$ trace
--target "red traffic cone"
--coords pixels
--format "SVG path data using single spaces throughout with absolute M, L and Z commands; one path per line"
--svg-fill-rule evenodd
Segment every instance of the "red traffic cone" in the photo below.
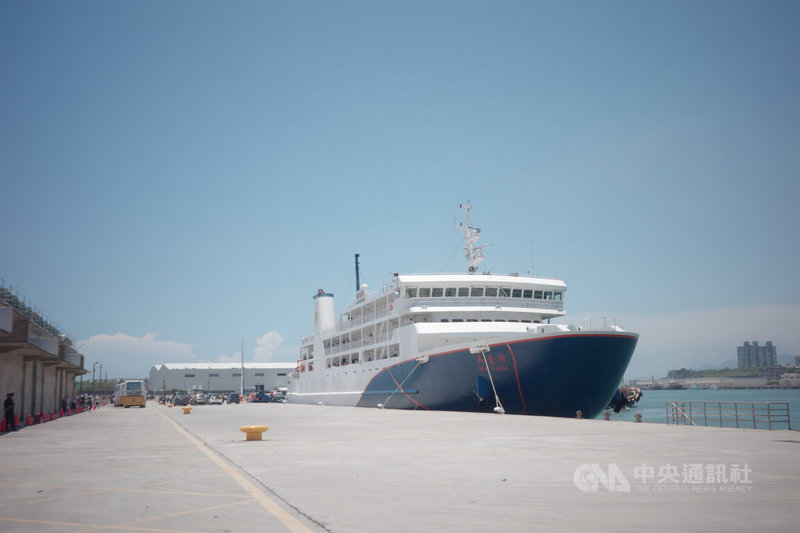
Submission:
M 34 413 L 33 422 L 33 424 L 38 424 L 40 421 L 39 414 Z M 29 418 L 30 420 L 30 415 Z
M 32 425 L 32 419 L 30 414 L 28 414 L 26 420 L 26 427 Z
M 4 432 L 7 430 L 7 426 L 5 417 L 3 417 L 1 421 L 0 419 L 0 432 Z
M 60 408 L 59 416 L 60 418 L 64 416 L 64 409 L 62 408 Z
M 49 419 L 50 421 L 54 421 L 55 420 L 55 416 L 54 411 L 51 411 L 51 414 Z
M 46 422 L 47 420 L 47 416 L 45 412 L 43 410 L 40 415 L 40 419 L 42 423 Z

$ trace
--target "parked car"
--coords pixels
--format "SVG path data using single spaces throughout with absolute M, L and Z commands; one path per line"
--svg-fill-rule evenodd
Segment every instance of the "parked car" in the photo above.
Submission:
M 212 394 L 208 396 L 207 404 L 210 405 L 219 405 L 223 404 L 221 396 L 218 394 Z
M 196 405 L 203 405 L 207 404 L 209 396 L 207 394 L 203 393 L 197 393 L 194 397 L 194 402 L 192 402 Z
M 257 391 L 254 393 L 252 401 L 255 402 L 281 402 L 284 400 L 285 396 L 283 392 L 277 389 L 269 391 Z
M 239 393 L 234 392 L 230 392 L 223 395 L 223 401 L 229 403 L 234 403 L 238 404 L 240 399 L 240 397 Z
M 188 394 L 181 392 L 175 394 L 172 400 L 173 405 L 184 405 L 184 406 L 189 404 L 190 398 Z
M 271 402 L 272 400 L 269 392 L 265 391 L 257 391 L 253 393 L 251 402 L 256 403 L 260 403 Z
M 284 392 L 276 388 L 273 392 L 273 400 L 277 402 L 282 402 L 284 401 L 286 397 Z

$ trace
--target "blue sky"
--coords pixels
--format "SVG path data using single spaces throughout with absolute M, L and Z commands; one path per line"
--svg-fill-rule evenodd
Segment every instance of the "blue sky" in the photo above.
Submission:
M 667 369 L 730 361 L 743 340 L 773 340 L 781 353 L 800 354 L 800 283 L 797 278 L 800 183 L 800 5 L 793 1 L 557 2 L 376 2 L 38 1 L 0 3 L 0 185 L 3 217 L 0 273 L 5 283 L 69 333 L 89 361 L 100 361 L 111 376 L 145 376 L 154 363 L 238 359 L 243 338 L 247 361 L 294 361 L 299 338 L 312 331 L 312 297 L 319 287 L 336 293 L 338 307 L 350 302 L 353 289 L 353 253 L 361 253 L 362 280 L 376 288 L 394 272 L 463 271 L 460 235 L 451 229 L 460 202 L 473 202 L 473 219 L 491 244 L 483 269 L 561 277 L 569 285 L 565 306 L 575 324 L 588 314 L 614 315 L 620 324 L 643 335 L 627 376 L 663 375 Z

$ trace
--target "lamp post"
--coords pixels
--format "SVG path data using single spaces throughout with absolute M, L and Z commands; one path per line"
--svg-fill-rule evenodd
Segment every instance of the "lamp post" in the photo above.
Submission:
M 98 363 L 100 369 L 99 372 L 98 377 L 102 383 L 103 368 L 102 364 L 100 364 Z M 93 403 L 95 400 L 95 398 L 93 398 Z
M 96 366 L 100 363 L 94 361 L 93 365 L 92 374 L 92 387 L 91 389 L 92 393 L 92 397 L 94 397 L 95 385 L 95 370 Z

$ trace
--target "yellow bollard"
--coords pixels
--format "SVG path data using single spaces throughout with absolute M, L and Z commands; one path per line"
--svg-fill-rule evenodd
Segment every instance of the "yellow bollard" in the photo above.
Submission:
M 167 405 L 168 408 L 172 408 L 173 406 L 174 405 L 170 403 L 168 404 Z
M 241 426 L 239 431 L 246 433 L 246 441 L 258 440 L 258 441 L 262 440 L 262 433 L 268 430 L 268 427 L 264 425 L 249 425 L 245 426 Z
M 192 407 L 190 406 L 184 406 L 183 408 L 182 406 L 183 412 L 183 413 L 187 415 L 191 413 Z

